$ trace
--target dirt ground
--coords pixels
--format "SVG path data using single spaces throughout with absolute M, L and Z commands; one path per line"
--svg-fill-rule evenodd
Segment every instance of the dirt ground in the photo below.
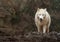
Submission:
M 58 33 L 54 31 L 52 32 L 43 34 L 43 33 L 34 32 L 24 33 L 26 34 L 14 35 L 9 35 L 2 32 L 0 32 L 0 42 L 60 42 L 60 33 Z M 2 35 L 3 34 L 5 35 Z

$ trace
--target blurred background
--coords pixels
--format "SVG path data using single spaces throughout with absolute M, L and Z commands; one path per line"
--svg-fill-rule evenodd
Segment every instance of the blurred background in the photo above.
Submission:
M 53 31 L 55 31 L 60 32 L 60 0 L 0 0 L 0 33 L 4 33 L 11 35 L 15 35 L 22 34 L 29 32 L 37 31 L 37 28 L 34 21 L 34 17 L 37 10 L 37 8 L 47 8 L 47 11 L 50 13 L 52 21 L 50 28 L 50 32 Z M 3 34 L 3 35 L 4 35 L 5 34 Z

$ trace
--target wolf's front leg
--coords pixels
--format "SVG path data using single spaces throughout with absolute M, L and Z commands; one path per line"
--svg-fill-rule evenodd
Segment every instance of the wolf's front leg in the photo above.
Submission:
M 47 27 L 46 30 L 47 33 L 49 33 L 49 27 Z
M 46 26 L 43 26 L 43 33 L 46 33 Z

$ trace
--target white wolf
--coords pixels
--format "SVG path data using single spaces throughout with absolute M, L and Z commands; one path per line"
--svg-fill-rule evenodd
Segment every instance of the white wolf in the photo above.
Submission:
M 36 13 L 35 16 L 35 23 L 37 27 L 38 31 L 38 32 L 47 33 L 49 32 L 49 28 L 51 23 L 51 18 L 49 14 L 46 9 L 47 8 L 43 9 L 42 8 L 40 9 L 38 8 Z

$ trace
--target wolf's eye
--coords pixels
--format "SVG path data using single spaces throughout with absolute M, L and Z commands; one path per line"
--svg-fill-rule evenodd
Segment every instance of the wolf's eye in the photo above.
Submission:
M 41 15 L 40 13 L 39 15 Z
M 45 16 L 43 13 L 42 16 Z

